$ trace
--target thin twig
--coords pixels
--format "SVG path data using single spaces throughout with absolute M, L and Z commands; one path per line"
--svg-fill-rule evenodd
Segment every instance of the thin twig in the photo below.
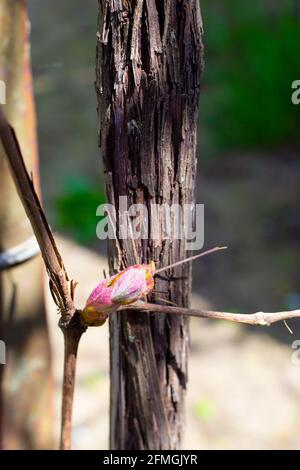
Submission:
M 0 105 L 0 135 L 5 151 L 12 176 L 17 190 L 39 245 L 46 269 L 50 279 L 50 287 L 53 298 L 61 313 L 59 325 L 63 332 L 65 344 L 63 389 L 62 400 L 61 449 L 71 449 L 72 413 L 76 366 L 76 358 L 79 341 L 82 334 L 87 328 L 80 322 L 81 317 L 73 302 L 75 284 L 71 280 L 71 285 L 61 256 L 57 248 L 52 232 L 48 223 L 32 181 L 26 169 L 18 141 L 13 128 L 8 124 Z
M 6 153 L 7 159 L 15 185 L 39 245 L 44 262 L 49 276 L 52 282 L 56 286 L 57 301 L 64 321 L 68 322 L 76 310 L 70 294 L 69 285 L 69 281 L 62 259 L 58 250 L 52 233 L 42 208 L 37 194 L 32 181 L 26 169 L 17 138 L 13 129 L 8 123 L 0 106 L 0 136 Z
M 300 318 L 300 310 L 285 311 L 270 313 L 262 312 L 258 312 L 250 314 L 237 313 L 233 313 L 217 311 L 194 309 L 190 309 L 179 307 L 166 306 L 144 302 L 139 301 L 129 306 L 121 306 L 118 311 L 126 310 L 130 309 L 140 311 L 150 311 L 158 313 L 184 315 L 201 318 L 223 320 L 252 325 L 267 326 L 280 321 L 284 321 L 295 318 Z
M 155 275 L 156 275 L 169 269 L 197 259 L 213 253 L 216 252 L 225 250 L 227 249 L 226 245 L 221 247 L 215 247 L 206 251 L 202 252 L 198 254 L 184 259 L 171 264 L 165 267 L 159 268 L 159 269 L 155 271 Z

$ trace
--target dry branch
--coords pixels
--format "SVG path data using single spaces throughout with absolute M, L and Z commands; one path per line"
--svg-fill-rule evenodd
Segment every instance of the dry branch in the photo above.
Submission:
M 52 290 L 64 321 L 68 322 L 75 312 L 75 307 L 70 294 L 69 285 L 69 280 L 61 257 L 59 253 L 53 236 L 43 211 L 32 180 L 29 175 L 26 169 L 17 138 L 13 129 L 8 123 L 1 108 L 0 109 L 0 134 L 3 145 L 6 152 L 8 162 L 18 193 L 31 224 L 35 235 L 39 244 L 41 252 L 50 280 Z
M 145 302 L 137 302 L 129 306 L 131 310 L 144 311 L 169 314 L 182 315 L 201 318 L 222 320 L 239 323 L 262 326 L 269 326 L 274 323 L 281 321 L 284 321 L 300 317 L 300 310 L 285 311 L 269 313 L 267 312 L 258 312 L 250 314 L 236 313 L 195 309 L 191 309 L 154 304 Z M 119 308 L 119 311 L 128 309 L 128 306 L 123 306 Z
M 61 449 L 71 449 L 71 433 L 73 398 L 75 382 L 76 358 L 79 341 L 82 333 L 86 330 L 86 326 L 82 324 L 80 313 L 76 309 L 73 300 L 73 280 L 69 285 L 69 280 L 61 257 L 32 181 L 26 169 L 17 138 L 13 129 L 8 123 L 0 106 L 0 135 L 6 154 L 11 173 L 17 190 L 39 245 L 50 281 L 50 287 L 53 298 L 61 313 L 59 324 L 63 332 L 65 344 L 62 414 Z

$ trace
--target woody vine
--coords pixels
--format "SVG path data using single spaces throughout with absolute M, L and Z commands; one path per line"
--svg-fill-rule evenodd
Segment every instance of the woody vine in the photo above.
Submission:
M 17 138 L 13 129 L 7 121 L 0 108 L 0 137 L 4 147 L 11 174 L 38 243 L 49 279 L 49 287 L 54 301 L 60 313 L 59 326 L 63 332 L 65 345 L 62 402 L 61 435 L 60 448 L 65 451 L 71 449 L 72 417 L 73 400 L 75 383 L 77 351 L 82 334 L 91 326 L 101 326 L 109 316 L 127 309 L 135 310 L 141 314 L 145 312 L 154 312 L 158 314 L 184 315 L 202 318 L 230 321 L 252 325 L 269 326 L 274 323 L 300 317 L 300 310 L 294 310 L 270 313 L 260 312 L 249 314 L 182 308 L 177 306 L 155 304 L 142 300 L 154 287 L 154 279 L 155 275 L 174 266 L 156 268 L 154 264 L 130 266 L 109 278 L 100 282 L 92 292 L 83 309 L 76 306 L 74 301 L 76 282 L 69 279 L 61 256 L 34 187 L 34 182 L 27 172 Z M 217 247 L 180 262 L 189 262 L 204 255 L 224 249 L 226 247 Z

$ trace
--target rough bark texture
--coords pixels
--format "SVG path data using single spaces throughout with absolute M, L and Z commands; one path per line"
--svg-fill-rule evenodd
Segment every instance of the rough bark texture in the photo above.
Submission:
M 7 349 L 7 364 L 1 367 L 2 378 L 1 383 L 2 405 L 1 422 L 2 428 L 2 446 L 7 449 L 28 449 L 49 448 L 53 446 L 53 415 L 52 400 L 53 384 L 50 368 L 50 348 L 47 330 L 43 289 L 41 260 L 37 258 L 0 274 L 0 308 L 1 326 L 0 339 L 5 340 Z M 38 159 L 31 71 L 30 63 L 29 28 L 26 6 L 24 0 L 1 0 L 0 5 L 0 79 L 5 81 L 7 94 L 4 109 L 7 118 L 16 130 L 28 169 L 32 172 L 36 187 L 38 187 Z M 32 231 L 20 201 L 4 158 L 4 149 L 0 143 L 0 251 L 11 248 L 32 237 Z
M 156 231 L 155 239 L 131 241 L 121 240 L 121 254 L 114 242 L 109 245 L 110 265 L 112 270 L 119 269 L 122 260 L 127 266 L 136 262 L 135 252 L 142 262 L 152 259 L 164 266 L 186 256 L 185 242 L 172 239 L 163 241 L 163 216 L 152 209 L 151 204 L 177 204 L 193 203 L 196 172 L 196 128 L 197 106 L 202 65 L 202 27 L 199 0 L 100 0 L 97 57 L 97 87 L 101 150 L 103 158 L 108 201 L 119 207 L 119 196 L 128 196 L 128 204 L 145 204 L 149 212 L 148 229 L 149 237 Z M 110 323 L 111 347 L 111 388 L 110 445 L 112 449 L 174 449 L 180 447 L 184 428 L 184 401 L 187 382 L 187 365 L 189 341 L 188 320 L 180 316 L 154 315 L 127 311 L 112 316 Z M 188 306 L 191 287 L 191 267 L 182 265 L 173 271 L 173 277 L 158 278 L 154 289 L 167 293 L 159 295 L 181 306 Z

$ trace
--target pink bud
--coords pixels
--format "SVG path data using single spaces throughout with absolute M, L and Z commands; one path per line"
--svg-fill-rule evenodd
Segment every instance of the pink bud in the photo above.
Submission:
M 82 312 L 84 320 L 89 324 L 100 325 L 104 323 L 110 313 L 115 312 L 120 305 L 128 305 L 147 295 L 154 288 L 154 280 L 153 276 L 155 271 L 155 266 L 153 262 L 148 265 L 138 265 L 132 266 L 122 271 L 108 279 L 100 282 L 90 295 Z
M 117 306 L 112 302 L 111 297 L 112 287 L 107 286 L 110 282 L 112 278 L 108 280 L 104 279 L 104 280 L 100 282 L 90 295 L 82 312 L 84 320 L 89 324 L 101 325 L 107 320 L 108 314 L 113 312 L 117 310 Z
M 111 298 L 114 303 L 125 304 L 129 304 L 133 302 L 143 296 L 147 289 L 147 284 L 145 275 L 145 271 L 141 269 L 130 269 L 129 271 L 124 271 L 114 284 L 111 296 Z
M 107 286 L 107 284 L 111 282 L 112 277 L 108 280 L 105 279 L 100 282 L 92 292 L 89 297 L 86 303 L 86 306 L 92 306 L 96 308 L 97 307 L 108 306 L 112 304 L 111 299 L 111 294 L 112 288 Z
M 154 285 L 153 275 L 154 273 L 154 265 L 138 265 L 132 266 L 121 272 L 120 272 L 112 282 L 113 286 L 113 290 L 111 296 L 111 298 L 114 303 L 125 304 L 130 304 L 145 296 L 153 289 Z

